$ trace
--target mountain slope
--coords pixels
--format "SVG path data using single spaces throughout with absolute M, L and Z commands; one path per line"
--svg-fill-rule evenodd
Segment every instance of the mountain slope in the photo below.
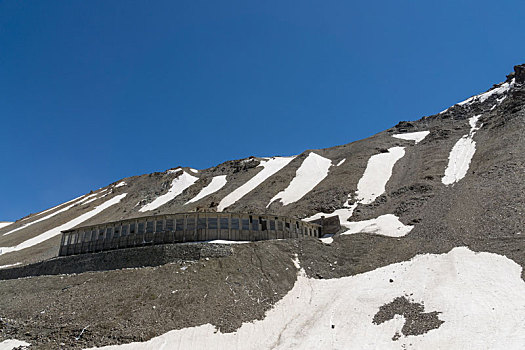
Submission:
M 338 214 L 343 228 L 341 233 L 323 242 L 312 239 L 253 243 L 235 246 L 232 257 L 143 269 L 101 272 L 62 277 L 47 276 L 0 282 L 0 289 L 6 297 L 0 304 L 1 316 L 11 320 L 4 333 L 50 349 L 60 341 L 73 348 L 145 340 L 174 329 L 201 327 L 203 339 L 179 343 L 193 348 L 212 344 L 215 338 L 206 323 L 218 327 L 222 333 L 240 330 L 228 341 L 255 341 L 242 335 L 247 322 L 269 318 L 275 326 L 275 342 L 267 344 L 269 348 L 315 347 L 332 339 L 337 346 L 360 348 L 372 345 L 375 338 L 386 348 L 399 348 L 403 345 L 435 346 L 434 337 L 457 335 L 467 338 L 494 321 L 487 308 L 489 299 L 497 297 L 497 287 L 513 289 L 502 300 L 499 311 L 512 309 L 513 295 L 523 289 L 523 280 L 517 279 L 525 264 L 523 236 L 525 201 L 525 138 L 525 66 L 517 66 L 505 82 L 433 116 L 410 122 L 404 122 L 363 140 L 326 149 L 308 150 L 294 157 L 251 158 L 226 162 L 209 169 L 174 168 L 164 172 L 127 178 L 41 213 L 34 214 L 0 229 L 0 265 L 24 264 L 52 257 L 58 252 L 60 230 L 70 227 L 156 214 L 205 210 L 276 214 L 307 218 Z M 280 304 L 286 310 L 294 307 L 292 295 L 309 284 L 314 289 L 311 299 L 320 298 L 320 305 L 337 310 L 340 303 L 362 301 L 348 298 L 341 290 L 360 291 L 353 281 L 369 278 L 369 288 L 380 288 L 373 303 L 362 302 L 363 309 L 380 311 L 398 307 L 393 320 L 375 324 L 371 313 L 347 319 L 323 313 L 305 315 L 304 323 L 291 325 L 284 315 L 276 316 Z M 475 293 L 484 278 L 491 283 L 479 296 L 480 309 L 476 311 L 478 325 L 462 335 L 452 329 L 466 324 L 459 316 L 469 310 L 459 308 L 456 314 L 451 299 L 438 300 L 430 291 L 442 285 L 446 293 L 458 283 L 469 283 L 469 288 L 456 292 L 457 301 L 468 302 L 469 293 Z M 363 323 L 364 341 L 354 344 L 342 326 L 313 322 L 317 318 L 325 321 L 333 316 L 344 324 Z M 406 309 L 420 310 L 423 304 L 425 312 L 443 312 L 443 317 L 423 316 L 414 322 L 419 327 L 415 335 L 403 327 Z M 520 325 L 501 322 L 497 337 L 509 340 L 493 346 L 525 344 L 522 335 L 504 333 Z M 424 278 L 421 265 L 433 270 L 432 276 L 421 285 L 413 282 Z M 295 306 L 316 310 L 315 301 L 300 299 Z M 320 335 L 298 343 L 303 328 Z M 449 276 L 455 271 L 464 271 L 471 279 Z M 506 282 L 497 278 L 507 270 L 513 279 Z M 525 315 L 521 310 L 508 318 L 523 320 Z M 334 293 L 334 302 L 321 290 L 326 287 Z M 486 273 L 472 268 L 471 263 L 486 267 Z M 501 271 L 488 269 L 493 260 Z M 91 325 L 78 340 L 78 334 L 86 325 Z M 390 274 L 385 286 L 377 283 Z M 515 307 L 520 308 L 521 298 L 515 298 Z M 171 341 L 187 334 L 181 331 Z M 428 320 L 435 328 L 425 328 Z M 296 265 L 301 267 L 298 278 Z

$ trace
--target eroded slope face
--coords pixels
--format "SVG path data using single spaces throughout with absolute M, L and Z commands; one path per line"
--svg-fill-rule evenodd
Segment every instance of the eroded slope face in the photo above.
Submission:
M 435 346 L 440 338 L 461 337 L 454 329 L 466 329 L 465 340 L 490 323 L 501 325 L 497 337 L 506 347 L 525 344 L 520 335 L 507 330 L 517 325 L 493 320 L 490 310 L 478 309 L 478 323 L 460 321 L 468 311 L 454 307 L 453 299 L 437 300 L 433 291 L 442 285 L 452 290 L 457 283 L 471 283 L 457 298 L 480 291 L 478 300 L 486 306 L 484 295 L 492 295 L 507 282 L 496 279 L 512 272 L 505 301 L 494 306 L 498 321 L 511 309 L 513 319 L 523 323 L 524 313 L 519 296 L 524 282 L 518 278 L 524 265 L 525 157 L 525 75 L 521 66 L 504 83 L 435 115 L 412 122 L 404 122 L 364 140 L 323 150 L 308 150 L 294 157 L 251 158 L 226 162 L 210 169 L 175 168 L 164 172 L 127 178 L 89 194 L 0 228 L 0 268 L 53 257 L 58 251 L 59 228 L 74 224 L 84 225 L 148 215 L 199 210 L 236 211 L 277 214 L 311 219 L 337 214 L 344 229 L 336 236 L 318 240 L 249 243 L 235 246 L 233 257 L 186 265 L 170 265 L 159 268 L 95 273 L 64 277 L 46 277 L 0 282 L 0 289 L 5 297 L 0 302 L 1 317 L 12 319 L 6 329 L 11 336 L 50 348 L 62 341 L 72 348 L 147 340 L 172 330 L 180 330 L 153 341 L 173 340 L 194 347 L 233 342 L 254 342 L 252 326 L 268 329 L 264 322 L 273 321 L 267 348 L 314 348 L 316 344 L 361 348 L 378 344 L 387 348 Z M 363 303 L 359 293 L 362 283 L 370 289 L 379 288 L 371 303 Z M 502 268 L 486 278 L 487 287 L 482 286 L 481 266 L 494 264 Z M 349 334 L 358 329 L 369 336 L 351 344 Z M 345 320 L 350 304 L 361 310 L 356 319 Z M 463 280 L 467 275 L 452 277 L 451 271 L 471 271 L 475 280 Z M 435 278 L 421 281 L 420 271 L 431 267 Z M 190 333 L 204 336 L 203 344 L 187 338 Z M 296 254 L 303 272 L 298 276 L 293 260 Z M 346 329 L 344 324 L 358 322 L 363 328 Z M 313 309 L 299 317 L 289 310 Z M 95 294 L 93 305 L 86 308 L 86 297 Z M 407 326 L 407 320 L 422 324 L 414 330 Z M 318 336 L 301 333 L 302 324 Z M 312 306 L 317 298 L 321 307 L 318 314 Z M 37 336 L 37 329 L 46 330 L 46 337 Z M 387 319 L 373 316 L 389 313 L 393 316 Z M 262 324 L 245 325 L 257 318 Z M 495 255 L 477 255 L 472 252 L 489 252 Z M 303 298 L 306 285 L 311 297 Z M 80 339 L 75 338 L 88 325 Z

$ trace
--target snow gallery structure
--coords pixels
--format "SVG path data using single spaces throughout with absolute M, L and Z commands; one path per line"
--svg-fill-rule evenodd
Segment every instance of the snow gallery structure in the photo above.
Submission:
M 76 228 L 63 231 L 62 236 L 59 255 L 62 256 L 103 251 L 124 248 L 138 247 L 147 245 L 221 240 L 236 241 L 257 241 L 262 240 L 313 237 L 319 238 L 322 234 L 322 225 L 285 217 L 268 215 L 255 215 L 234 213 L 194 212 L 165 215 L 149 216 Z

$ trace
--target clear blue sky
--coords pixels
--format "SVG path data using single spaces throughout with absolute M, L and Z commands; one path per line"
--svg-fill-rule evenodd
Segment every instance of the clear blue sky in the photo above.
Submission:
M 250 156 L 291 155 L 308 149 L 330 147 L 364 138 L 404 120 L 413 120 L 437 112 L 504 79 L 515 64 L 524 63 L 525 31 L 523 25 L 525 1 L 173 1 L 90 0 L 46 1 L 0 1 L 0 220 L 10 221 L 47 208 L 125 177 L 167 169 L 179 165 L 205 169 L 227 160 Z

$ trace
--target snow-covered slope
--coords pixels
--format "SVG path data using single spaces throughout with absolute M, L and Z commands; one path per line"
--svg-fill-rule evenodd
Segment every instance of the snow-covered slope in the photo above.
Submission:
M 522 325 L 525 318 L 523 273 L 525 186 L 525 66 L 517 66 L 504 82 L 441 113 L 414 121 L 405 121 L 366 139 L 325 149 L 308 150 L 293 157 L 253 157 L 229 161 L 207 169 L 178 168 L 118 180 L 112 184 L 46 210 L 0 227 L 0 268 L 3 272 L 56 256 L 61 231 L 77 225 L 89 225 L 149 215 L 206 210 L 228 212 L 265 213 L 310 220 L 337 215 L 342 229 L 324 238 L 231 244 L 232 256 L 179 262 L 157 267 L 0 281 L 0 324 L 6 329 L 0 340 L 17 339 L 31 343 L 34 348 L 81 348 L 128 343 L 123 349 L 194 348 L 334 348 L 355 349 L 500 348 L 521 348 L 525 345 Z M 213 241 L 219 245 L 233 242 Z
M 435 255 L 420 255 L 406 262 L 395 264 L 359 275 L 329 280 L 309 279 L 301 269 L 297 282 L 291 291 L 269 311 L 263 320 L 243 324 L 236 332 L 226 334 L 219 332 L 210 324 L 172 331 L 143 343 L 104 347 L 108 350 L 183 349 L 357 349 L 446 349 L 517 349 L 525 347 L 525 334 L 523 330 L 525 319 L 525 283 L 520 277 L 521 267 L 507 258 L 495 254 L 483 253 L 477 254 L 466 248 L 456 248 L 447 254 Z M 380 309 L 399 298 L 406 300 L 405 304 L 415 306 L 411 313 L 394 308 L 386 315 L 380 315 Z

